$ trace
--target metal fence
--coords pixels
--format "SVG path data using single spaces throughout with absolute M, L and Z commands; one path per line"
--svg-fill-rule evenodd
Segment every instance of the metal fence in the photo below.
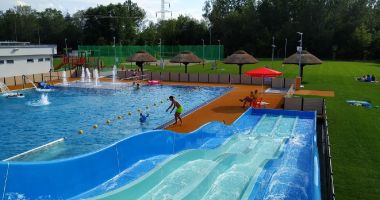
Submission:
M 191 51 L 200 58 L 204 58 L 206 60 L 219 60 L 224 58 L 224 45 L 183 45 L 173 46 L 169 45 L 145 46 L 121 46 L 117 45 L 115 46 L 109 45 L 99 46 L 93 45 L 87 46 L 79 45 L 78 48 L 79 51 L 85 51 L 90 52 L 92 56 L 99 57 L 115 57 L 119 60 L 125 60 L 125 58 L 130 56 L 140 50 L 143 50 L 148 52 L 153 56 L 158 59 L 162 58 L 165 59 L 170 59 L 176 55 L 180 52 L 185 51 Z

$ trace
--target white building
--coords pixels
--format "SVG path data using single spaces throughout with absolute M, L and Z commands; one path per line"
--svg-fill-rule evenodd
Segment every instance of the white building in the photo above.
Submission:
M 26 75 L 36 74 L 49 72 L 53 67 L 53 55 L 57 53 L 57 45 L 32 45 L 28 42 L 0 42 L 0 77 L 6 77 Z

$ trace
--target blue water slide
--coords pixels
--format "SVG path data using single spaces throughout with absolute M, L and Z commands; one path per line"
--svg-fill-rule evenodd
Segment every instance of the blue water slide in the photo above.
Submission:
M 22 162 L 0 162 L 0 187 L 3 199 L 12 199 L 20 197 L 27 199 L 61 199 L 91 197 L 91 195 L 83 195 L 100 185 L 110 180 L 127 169 L 133 169 L 128 174 L 126 183 L 133 181 L 145 174 L 155 166 L 150 163 L 145 166 L 135 167 L 136 163 L 154 157 L 162 156 L 162 159 L 188 149 L 213 149 L 218 147 L 224 143 L 232 134 L 245 132 L 251 130 L 258 123 L 261 115 L 278 115 L 301 116 L 304 118 L 311 118 L 315 119 L 315 113 L 290 111 L 262 110 L 255 110 L 251 109 L 246 112 L 229 127 L 219 122 L 214 122 L 206 124 L 190 134 L 178 134 L 164 130 L 158 130 L 142 133 L 125 139 L 101 150 L 88 154 L 68 159 L 53 161 L 20 163 Z M 318 161 L 318 153 L 315 138 L 311 141 L 313 151 L 307 151 L 307 161 L 309 164 L 302 163 L 294 164 L 312 171 L 307 176 L 314 181 L 314 188 L 308 188 L 306 193 L 315 193 L 314 199 L 320 199 L 319 184 L 319 180 L 314 180 L 319 174 Z M 276 169 L 284 163 L 282 159 L 286 157 L 286 151 L 279 158 L 268 162 L 260 175 L 259 179 L 272 178 L 270 172 L 276 173 Z M 253 193 L 258 190 L 258 186 L 255 186 L 251 193 Z M 262 191 L 263 196 L 269 193 L 267 191 Z M 297 149 L 290 153 L 298 153 Z M 309 156 L 310 152 L 312 152 L 312 156 Z
M 101 150 L 88 154 L 68 159 L 42 162 L 0 162 L 0 180 L 1 196 L 10 199 L 19 196 L 25 197 L 27 199 L 65 199 L 74 197 L 83 193 L 109 180 L 139 161 L 159 155 L 170 155 L 187 149 L 206 148 L 214 148 L 222 144 L 234 131 L 234 126 L 227 126 L 219 122 L 212 122 L 201 127 L 197 130 L 189 134 L 178 134 L 164 130 L 158 130 L 142 133 L 123 140 Z M 247 111 L 239 119 L 251 116 L 251 111 Z M 256 121 L 252 120 L 246 127 L 252 127 Z M 138 177 L 131 177 L 132 180 Z

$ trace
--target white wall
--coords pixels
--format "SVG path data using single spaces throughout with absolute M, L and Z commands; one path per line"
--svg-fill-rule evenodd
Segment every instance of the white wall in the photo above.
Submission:
M 38 56 L 30 56 L 8 57 L 0 57 L 0 60 L 4 60 L 4 64 L 0 64 L 0 77 L 7 77 L 25 75 L 29 75 L 41 73 L 46 73 L 50 71 L 52 65 L 53 59 L 52 55 L 46 56 L 48 55 L 42 55 Z M 14 60 L 14 64 L 8 64 L 7 65 L 6 60 Z M 33 59 L 34 61 L 33 63 L 29 63 L 28 64 L 27 59 Z M 43 58 L 43 62 L 38 62 L 38 58 Z M 50 61 L 45 61 L 45 58 L 50 58 Z
M 38 46 L 34 47 L 0 47 L 0 60 L 3 60 L 4 62 L 2 65 L 0 61 L 0 77 L 8 77 L 15 76 L 36 74 L 41 73 L 45 73 L 49 72 L 53 65 L 53 54 L 58 53 L 55 46 Z M 12 60 L 14 61 L 13 65 L 6 62 L 7 60 Z M 33 59 L 34 63 L 27 62 L 27 59 Z M 38 62 L 38 58 L 43 58 L 43 62 Z M 46 58 L 50 58 L 50 61 L 46 61 Z

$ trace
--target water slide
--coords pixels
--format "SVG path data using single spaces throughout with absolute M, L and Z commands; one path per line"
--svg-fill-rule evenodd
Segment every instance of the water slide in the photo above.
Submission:
M 316 166 L 312 154 L 315 150 L 303 144 L 315 141 L 308 137 L 302 138 L 292 137 L 305 131 L 305 125 L 304 121 L 308 120 L 307 124 L 313 124 L 306 129 L 315 134 L 315 113 L 265 110 L 249 110 L 230 126 L 215 122 L 207 124 L 190 134 L 184 135 L 175 134 L 164 130 L 152 131 L 128 138 L 99 151 L 70 159 L 45 162 L 28 163 L 6 162 L 0 163 L 0 176 L 5 178 L 0 183 L 0 187 L 4 188 L 2 195 L 5 199 L 20 196 L 30 199 L 80 199 L 84 198 L 105 199 L 212 199 L 260 199 L 257 197 L 265 197 L 284 194 L 284 189 L 292 189 L 286 192 L 302 191 L 301 196 L 310 199 L 318 199 L 319 180 L 315 181 L 315 174 L 313 170 Z M 281 170 L 293 167 L 295 172 L 292 177 L 281 177 L 290 182 L 286 185 L 276 185 L 277 181 L 281 176 Z M 302 187 L 291 188 L 294 177 L 301 181 L 307 179 L 315 184 L 307 184 Z M 300 165 L 297 159 L 301 154 L 305 160 L 311 161 Z M 262 189 L 271 185 L 278 190 Z M 276 182 L 265 182 L 270 179 Z

